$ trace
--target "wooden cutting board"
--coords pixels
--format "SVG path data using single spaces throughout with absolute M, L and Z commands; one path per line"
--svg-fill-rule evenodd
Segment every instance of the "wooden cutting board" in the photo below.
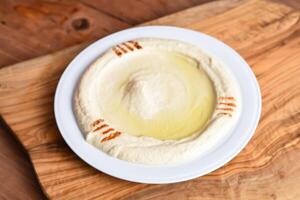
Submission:
M 221 14 L 210 17 L 222 9 L 202 6 L 193 8 L 168 17 L 156 20 L 147 24 L 161 24 L 176 25 L 196 30 L 212 35 L 230 45 L 242 55 L 251 66 L 259 81 L 261 88 L 263 100 L 263 111 L 258 129 L 248 145 L 237 157 L 223 167 L 203 177 L 181 183 L 160 185 L 139 184 L 117 179 L 102 173 L 89 166 L 76 156 L 68 147 L 63 140 L 55 124 L 53 110 L 53 102 L 56 85 L 61 74 L 70 61 L 86 44 L 79 45 L 59 52 L 10 66 L 0 70 L 0 112 L 3 118 L 24 146 L 30 156 L 40 182 L 47 196 L 54 199 L 226 199 L 300 199 L 300 68 L 300 12 L 285 5 L 265 0 L 253 0 L 240 2 L 232 1 L 235 7 Z

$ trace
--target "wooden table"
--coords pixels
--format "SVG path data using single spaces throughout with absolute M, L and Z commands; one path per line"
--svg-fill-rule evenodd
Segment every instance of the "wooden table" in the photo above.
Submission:
M 0 67 L 12 64 L 41 55 L 59 50 L 63 48 L 84 42 L 94 40 L 113 32 L 178 11 L 207 2 L 208 0 L 188 0 L 184 1 L 176 0 L 144 0 L 140 1 L 134 0 L 103 0 L 99 1 L 93 0 L 85 0 L 77 1 L 73 0 L 51 1 L 27 0 L 5 0 L 0 2 Z M 5 184 L 0 184 L 0 199 L 40 199 L 45 198 L 41 190 L 28 157 L 19 143 L 12 135 L 4 124 L 0 122 L 0 180 L 5 180 Z
M 203 1 L 179 1 L 175 3 L 171 1 L 129 1 L 123 7 L 119 5 L 119 1 L 113 1 L 109 3 L 102 1 L 96 4 L 96 1 L 87 0 L 79 2 L 71 1 L 48 2 L 30 1 L 24 2 L 20 1 L 12 2 L 1 1 L 0 6 L 0 65 L 2 66 L 50 52 L 78 43 L 86 41 L 90 41 L 110 33 L 136 24 L 148 20 L 153 19 L 166 14 L 205 2 Z M 7 199 L 39 199 L 44 197 L 34 176 L 30 162 L 20 146 L 2 125 L 0 143 L 0 157 L 1 161 L 0 172 L 0 179 L 7 182 L 0 186 L 0 198 Z M 299 8 L 299 2 L 295 1 L 287 1 L 288 5 Z M 214 6 L 211 6 L 212 14 Z

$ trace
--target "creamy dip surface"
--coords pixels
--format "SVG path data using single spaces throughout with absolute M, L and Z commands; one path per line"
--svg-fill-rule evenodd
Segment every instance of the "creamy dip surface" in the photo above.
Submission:
M 74 96 L 74 108 L 78 123 L 86 138 L 86 141 L 110 155 L 130 162 L 154 165 L 175 164 L 183 162 L 199 156 L 212 149 L 228 136 L 229 131 L 237 122 L 241 106 L 239 90 L 235 80 L 221 63 L 217 59 L 191 44 L 175 40 L 145 38 L 120 44 L 110 49 L 93 63 L 83 75 Z

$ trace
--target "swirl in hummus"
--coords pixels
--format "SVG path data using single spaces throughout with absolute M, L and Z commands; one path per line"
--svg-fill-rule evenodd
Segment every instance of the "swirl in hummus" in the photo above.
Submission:
M 75 102 L 74 108 L 78 123 L 86 137 L 86 141 L 110 155 L 129 162 L 156 165 L 179 163 L 201 155 L 213 148 L 228 135 L 230 129 L 236 124 L 240 110 L 240 96 L 237 84 L 224 65 L 215 58 L 195 46 L 181 41 L 149 38 L 121 43 L 109 50 L 94 62 L 83 75 L 74 97 Z

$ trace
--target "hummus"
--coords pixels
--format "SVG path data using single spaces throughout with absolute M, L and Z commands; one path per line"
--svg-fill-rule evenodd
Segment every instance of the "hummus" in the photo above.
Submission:
M 84 134 L 87 142 L 114 157 L 131 162 L 151 165 L 174 164 L 182 162 L 203 154 L 213 148 L 228 136 L 229 130 L 236 124 L 240 110 L 240 97 L 237 84 L 224 65 L 215 58 L 192 45 L 181 41 L 147 38 L 122 43 L 110 49 L 93 63 L 83 75 L 74 97 L 74 108 L 78 123 Z

